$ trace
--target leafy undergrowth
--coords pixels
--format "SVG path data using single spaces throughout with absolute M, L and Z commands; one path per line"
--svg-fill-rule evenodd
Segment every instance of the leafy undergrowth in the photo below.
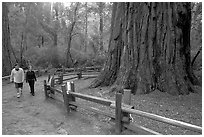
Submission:
M 135 109 L 155 114 L 176 120 L 182 121 L 188 123 L 199 126 L 202 126 L 202 88 L 200 87 L 196 87 L 197 93 L 192 93 L 188 95 L 183 96 L 174 96 L 158 91 L 157 90 L 149 94 L 131 96 L 131 105 L 133 105 Z M 134 119 L 133 122 L 158 132 L 162 134 L 166 134 L 171 135 L 169 134 L 180 135 L 194 135 L 199 134 L 199 133 L 188 130 L 178 127 L 159 122 L 146 118 L 140 116 L 132 115 L 133 119 Z M 80 92 L 81 93 L 100 97 L 112 100 L 115 100 L 114 93 L 109 94 L 109 87 L 95 88 L 92 89 L 86 88 L 94 79 L 88 79 L 86 80 L 77 80 L 75 83 L 76 88 L 76 92 Z M 107 111 L 114 114 L 114 110 L 110 109 L 110 108 L 87 101 L 82 100 L 77 98 L 77 102 L 80 102 L 87 105 L 87 106 L 99 108 L 101 110 Z M 110 119 L 104 117 L 105 121 L 109 122 Z

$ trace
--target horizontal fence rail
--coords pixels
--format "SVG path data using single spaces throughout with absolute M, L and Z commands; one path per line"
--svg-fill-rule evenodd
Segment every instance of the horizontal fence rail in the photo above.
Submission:
M 85 95 L 80 93 L 70 92 L 68 93 L 76 97 L 90 101 L 100 104 L 107 106 L 110 106 L 113 102 L 113 101 L 106 99 L 102 98 L 89 95 Z
M 63 79 L 63 81 L 67 81 L 73 79 L 78 78 L 78 76 L 73 76 L 75 77 L 66 78 L 68 79 Z
M 56 89 L 52 87 L 50 87 L 50 91 L 51 90 L 58 93 L 63 94 L 61 90 Z
M 183 122 L 175 120 L 168 118 L 153 114 L 141 111 L 135 109 L 131 109 L 124 107 L 122 107 L 122 111 L 133 114 L 148 118 L 161 122 L 169 124 L 176 126 L 181 127 L 197 132 L 202 133 L 202 129 L 201 127 L 190 124 Z
M 89 78 L 95 78 L 101 73 L 97 72 L 84 72 L 80 71 L 78 72 L 74 72 L 66 73 L 62 72 L 58 73 L 57 77 L 55 77 L 55 73 L 52 74 L 52 76 L 55 82 L 57 82 L 59 84 L 65 84 L 64 81 L 66 81 L 77 78 L 79 79 L 84 78 L 84 79 Z M 48 79 L 51 78 L 51 74 L 49 74 Z M 66 77 L 68 76 L 72 76 L 73 77 Z M 76 76 L 73 76 L 74 74 Z
M 70 105 L 77 106 L 78 109 L 78 107 L 89 111 L 90 111 L 104 115 L 113 118 L 111 119 L 115 119 L 115 115 L 111 113 L 106 112 L 93 107 L 88 107 L 87 105 L 83 105 L 76 102 L 69 102 Z
M 2 80 L 6 80 L 10 78 L 10 75 L 6 76 L 4 76 L 3 75 Z M 36 77 L 38 72 L 39 74 L 39 70 L 32 70 L 36 73 Z M 24 72 L 25 73 L 26 73 L 25 69 Z
M 138 132 L 143 134 L 144 135 L 162 135 L 162 134 L 147 128 L 134 123 L 133 125 L 132 123 L 128 124 L 124 123 L 123 126 L 129 129 L 138 133 Z
M 56 72 L 63 71 L 68 72 L 73 71 L 77 71 L 82 70 L 80 71 L 87 70 L 98 70 L 102 68 L 102 66 L 95 66 L 91 67 L 87 67 L 75 68 L 60 68 L 56 69 Z

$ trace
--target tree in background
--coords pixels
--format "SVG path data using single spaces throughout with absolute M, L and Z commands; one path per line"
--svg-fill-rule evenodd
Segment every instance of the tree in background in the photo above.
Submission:
M 100 51 L 103 51 L 103 25 L 104 27 L 103 23 L 104 25 L 103 20 L 103 15 L 104 3 L 103 2 L 99 2 L 98 7 L 99 5 L 99 14 L 100 18 L 99 25 L 100 23 L 99 28 L 99 43 L 100 49 L 99 47 Z
M 199 84 L 193 73 L 191 66 L 190 49 L 191 12 L 191 3 L 157 3 L 153 2 L 151 3 L 114 3 L 112 12 L 111 31 L 109 46 L 108 58 L 103 70 L 98 78 L 92 83 L 90 87 L 105 86 L 112 85 L 118 87 L 131 89 L 133 93 L 149 93 L 157 89 L 163 92 L 166 92 L 173 95 L 185 94 L 189 94 L 189 92 L 193 92 L 193 84 Z
M 67 45 L 66 60 L 67 60 L 66 63 L 67 63 L 66 65 L 68 68 L 68 65 L 73 66 L 73 62 L 74 63 L 72 58 L 71 55 L 70 50 L 71 46 L 71 42 L 73 34 L 73 30 L 77 20 L 77 12 L 79 4 L 78 2 L 77 2 L 74 9 L 73 14 L 73 18 L 69 26 L 68 25 L 68 30 L 67 35 L 68 33 L 67 37 L 68 41 L 67 40 Z
M 8 5 L 9 10 L 8 14 L 11 40 L 11 52 L 15 54 L 18 62 L 22 62 L 23 66 L 27 64 L 28 60 L 36 67 L 49 67 L 47 66 L 57 67 L 61 64 L 71 67 L 73 64 L 72 62 L 80 61 L 82 65 L 93 65 L 92 60 L 98 60 L 98 56 L 100 51 L 99 40 L 99 25 L 100 19 L 98 7 L 97 3 L 79 3 L 76 14 L 76 22 L 73 20 L 76 3 L 72 2 L 63 3 L 59 2 L 50 3 L 48 2 L 13 2 Z M 110 26 L 110 6 L 107 8 L 110 3 L 105 3 L 103 13 L 104 22 L 103 41 L 103 49 L 107 50 L 107 42 L 109 33 L 108 33 Z M 69 57 L 67 62 L 67 54 Z
M 201 67 L 194 64 L 195 63 L 197 58 L 198 58 L 200 53 L 201 53 L 202 47 L 202 3 L 200 2 L 193 2 L 195 3 L 191 3 L 192 18 L 191 25 L 191 48 L 192 56 L 192 60 L 191 64 L 193 68 L 196 68 Z M 199 63 L 202 67 L 202 61 L 198 60 L 199 61 L 201 62 Z M 201 55 L 199 59 L 202 59 Z
M 58 37 L 59 21 L 59 3 L 57 2 L 50 5 L 49 3 L 38 3 L 38 8 L 39 10 L 47 12 L 47 14 L 36 14 L 38 15 L 38 21 L 39 23 L 42 27 L 44 31 L 48 33 L 51 37 L 53 41 L 53 45 L 50 50 L 51 50 L 52 55 L 50 60 L 51 60 L 52 67 L 56 67 L 59 66 L 57 47 L 58 43 Z M 50 11 L 42 10 L 44 9 L 48 7 L 46 6 L 51 6 L 51 10 Z M 46 16 L 47 15 L 48 21 L 46 22 L 45 23 L 44 19 Z M 54 11 L 54 16 L 53 14 Z
M 89 26 L 92 26 L 92 28 L 90 32 L 91 41 L 93 50 L 96 55 L 97 56 L 104 52 L 105 51 L 107 51 L 108 47 L 108 42 L 107 42 L 109 38 L 110 32 L 110 27 L 111 13 L 112 3 L 97 2 L 95 3 L 91 3 L 89 8 L 90 12 L 90 15 L 92 15 L 92 17 L 95 17 L 95 20 L 89 22 Z
M 88 42 L 87 44 L 88 40 L 88 9 L 87 2 L 85 2 L 85 35 L 84 33 L 85 37 L 84 43 L 85 51 L 86 53 L 87 51 L 87 46 Z
M 9 75 L 14 64 L 16 60 L 15 57 L 15 55 L 13 55 L 11 44 L 10 37 L 9 18 L 8 20 L 8 3 L 3 2 L 2 5 L 2 74 L 3 76 L 8 75 Z

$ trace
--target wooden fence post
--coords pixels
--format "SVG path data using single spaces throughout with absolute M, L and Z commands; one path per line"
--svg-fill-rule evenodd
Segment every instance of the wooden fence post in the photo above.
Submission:
M 63 82 L 63 73 L 61 73 L 61 85 Z
M 129 89 L 124 89 L 123 92 L 124 93 L 123 96 L 123 103 L 129 105 L 131 104 L 131 90 Z M 125 112 L 123 112 L 123 116 L 122 121 L 128 123 L 130 123 L 130 114 Z
M 51 78 L 51 80 L 50 87 L 54 88 L 55 81 L 54 80 L 54 74 Z M 54 94 L 55 94 L 55 91 L 51 90 L 51 93 Z
M 60 83 L 61 74 L 60 73 L 56 74 L 58 75 L 58 79 L 57 77 L 58 81 L 57 81 L 59 85 Z
M 116 93 L 116 101 L 115 116 L 115 130 L 116 134 L 120 134 L 122 130 L 122 118 L 121 120 L 122 116 L 121 104 L 122 98 L 122 94 L 120 93 Z
M 44 90 L 46 100 L 48 97 L 47 88 L 47 84 L 45 79 L 44 81 Z
M 59 75 L 59 84 L 62 84 L 63 82 L 63 73 L 62 71 Z
M 53 87 L 54 87 L 55 83 L 54 78 L 54 76 L 51 77 L 51 82 L 50 86 Z
M 82 77 L 82 70 L 80 68 L 78 74 L 77 72 L 78 79 L 81 79 Z
M 73 80 L 70 84 L 71 88 L 71 92 L 75 92 L 75 86 Z M 76 101 L 74 96 L 71 96 L 71 99 L 74 103 Z
M 62 70 L 63 74 L 65 74 L 65 70 L 64 66 Z
M 71 92 L 75 92 L 75 88 L 73 80 L 71 83 L 70 81 L 70 88 Z M 70 94 L 70 96 L 69 94 L 70 101 L 75 102 L 76 102 L 75 96 L 74 96 Z M 71 109 L 76 111 L 77 107 L 77 106 L 70 105 L 70 107 Z
M 65 85 L 62 85 L 61 87 L 63 94 L 64 105 L 67 112 L 68 114 L 70 112 L 69 103 L 69 98 L 67 93 L 67 89 Z

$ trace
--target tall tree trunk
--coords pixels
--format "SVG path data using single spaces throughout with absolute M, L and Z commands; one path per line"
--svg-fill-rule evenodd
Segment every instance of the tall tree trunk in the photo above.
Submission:
M 76 21 L 77 16 L 76 18 L 77 10 L 79 5 L 78 1 L 74 10 L 74 14 L 73 21 L 72 22 L 68 28 L 68 32 L 67 45 L 68 43 L 66 54 L 66 66 L 68 67 L 69 65 L 69 67 L 73 66 L 73 60 L 71 56 L 71 51 L 70 53 L 71 46 L 72 34 Z
M 85 41 L 84 42 L 85 52 L 87 52 L 87 44 L 88 36 L 87 38 L 88 34 L 87 35 L 88 30 L 87 32 L 88 26 L 88 14 L 87 5 L 87 1 L 85 4 L 85 10 L 86 8 L 85 15 Z
M 27 50 L 27 39 L 28 35 L 27 30 L 30 26 L 29 26 L 28 22 L 30 11 L 31 3 L 28 3 L 26 6 L 25 13 L 26 17 L 25 22 L 24 35 L 24 41 L 23 45 L 25 50 Z
M 99 2 L 99 13 L 100 19 L 99 28 L 99 32 L 100 38 L 99 39 L 100 51 L 103 51 L 103 7 L 104 3 L 103 2 Z
M 111 33 L 109 45 L 109 55 L 104 68 L 100 76 L 89 86 L 92 87 L 112 85 L 114 87 L 127 88 L 131 89 L 133 93 L 148 93 L 157 89 L 163 92 L 167 92 L 172 95 L 187 94 L 191 91 L 193 92 L 193 84 L 198 84 L 198 81 L 194 75 L 190 63 L 190 42 L 191 8 L 190 3 L 156 3 L 114 3 L 112 12 Z
M 7 3 L 3 2 L 2 5 L 2 74 L 3 76 L 8 75 L 9 75 L 12 68 L 11 54 L 10 47 L 11 47 L 10 36 L 9 22 L 8 15 L 8 7 Z
M 24 33 L 22 31 L 21 39 L 20 52 L 20 65 L 22 68 L 23 62 L 23 58 L 24 46 L 23 48 L 24 44 L 23 46 L 24 40 Z
M 71 43 L 72 37 L 70 33 L 69 33 L 68 37 L 68 41 L 67 46 L 68 44 L 67 48 L 66 57 L 67 62 L 66 60 L 66 66 L 68 67 L 72 67 L 73 65 L 73 59 L 72 59 L 70 50 L 71 48 Z

